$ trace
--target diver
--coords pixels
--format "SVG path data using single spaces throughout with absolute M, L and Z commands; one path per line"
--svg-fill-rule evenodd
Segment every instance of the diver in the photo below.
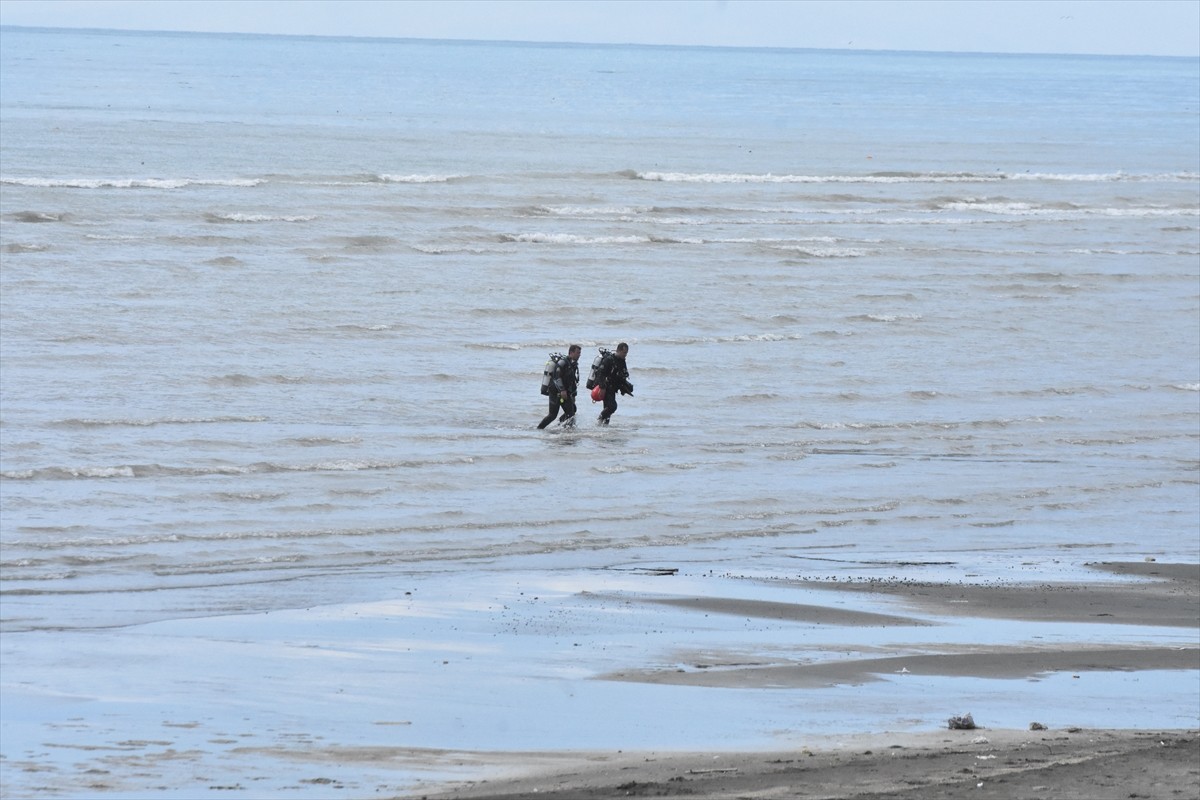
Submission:
M 576 410 L 575 398 L 579 381 L 578 362 L 581 352 L 581 346 L 573 344 L 569 348 L 567 357 L 556 357 L 550 379 L 550 384 L 548 393 L 549 403 L 549 411 L 539 424 L 537 429 L 544 429 L 559 416 L 560 407 L 562 411 L 559 424 L 569 427 L 574 425 Z
M 596 371 L 596 382 L 603 390 L 603 409 L 599 416 L 598 423 L 604 425 L 609 424 L 609 420 L 616 411 L 618 406 L 616 396 L 618 392 L 633 396 L 634 386 L 628 381 L 629 375 L 626 360 L 630 345 L 623 342 L 617 345 L 616 350 L 605 355 Z

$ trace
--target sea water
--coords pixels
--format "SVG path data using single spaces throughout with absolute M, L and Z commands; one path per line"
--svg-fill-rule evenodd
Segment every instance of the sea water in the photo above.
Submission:
M 666 546 L 702 566 L 774 575 L 861 574 L 878 563 L 954 564 L 956 573 L 995 576 L 1024 563 L 1200 559 L 1200 63 L 1197 59 L 641 47 L 9 29 L 0 32 L 0 450 L 2 628 L 12 648 L 17 636 L 379 599 L 380 586 L 417 572 L 464 576 L 525 555 L 543 565 L 630 562 Z M 537 388 L 548 353 L 582 345 L 581 365 L 624 340 L 634 389 L 605 428 L 582 390 L 575 427 L 535 430 L 547 407 Z

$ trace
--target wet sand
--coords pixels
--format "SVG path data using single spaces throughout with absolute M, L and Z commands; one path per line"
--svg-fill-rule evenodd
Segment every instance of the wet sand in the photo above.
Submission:
M 1200 564 L 1162 564 L 1155 562 L 1089 563 L 1098 576 L 1096 583 L 1012 585 L 941 584 L 891 580 L 880 581 L 804 582 L 804 586 L 868 593 L 901 599 L 914 608 L 930 611 L 941 616 L 957 615 L 985 618 L 1004 618 L 1031 621 L 1081 622 L 1178 627 L 1196 626 L 1200 620 Z M 1152 579 L 1150 583 L 1103 583 L 1103 573 Z
M 1030 729 L 989 729 L 983 719 L 973 728 L 934 731 L 816 736 L 803 747 L 771 752 L 526 752 L 471 754 L 477 765 L 488 764 L 503 776 L 410 795 L 437 798 L 592 798 L 684 796 L 698 798 L 947 798 L 968 796 L 986 798 L 1197 798 L 1200 784 L 1200 731 L 1193 727 L 1156 730 L 1100 730 L 1072 726 L 1044 729 L 1031 708 Z M 649 665 L 604 674 L 602 679 L 659 685 L 794 689 L 874 681 L 898 674 L 986 678 L 1032 678 L 1049 673 L 1130 672 L 1185 669 L 1200 674 L 1200 564 L 1095 563 L 1096 582 L 1027 585 L 955 584 L 898 580 L 796 581 L 797 586 L 827 590 L 832 600 L 847 593 L 900 600 L 915 616 L 855 611 L 832 606 L 711 597 L 645 597 L 640 600 L 708 614 L 875 627 L 920 627 L 946 617 L 1096 624 L 1094 639 L 1084 647 L 1074 644 L 946 646 L 937 651 L 876 658 L 849 650 L 836 658 L 808 663 L 773 663 L 770 657 L 749 660 L 742 654 L 671 668 Z M 1117 636 L 1107 642 L 1103 630 L 1129 630 L 1125 626 L 1185 629 L 1184 646 L 1127 646 Z M 1199 707 L 1182 710 L 1200 726 Z
M 549 798 L 689 797 L 710 800 L 741 798 L 886 798 L 890 800 L 935 800 L 970 797 L 1010 800 L 1114 800 L 1128 798 L 1194 799 L 1200 780 L 1200 734 L 1196 731 L 1095 731 L 1029 732 L 976 730 L 900 735 L 862 735 L 789 753 L 653 753 L 598 755 L 511 754 L 513 759 L 526 759 L 534 773 L 526 777 L 479 783 L 428 798 L 488 799 Z

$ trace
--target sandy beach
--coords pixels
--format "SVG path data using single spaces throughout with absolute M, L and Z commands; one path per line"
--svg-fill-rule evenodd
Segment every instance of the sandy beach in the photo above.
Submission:
M 813 737 L 806 745 L 784 751 L 754 752 L 723 751 L 440 753 L 437 757 L 494 769 L 500 777 L 412 795 L 434 798 L 506 798 L 529 797 L 588 798 L 685 796 L 703 798 L 948 798 L 966 796 L 1004 798 L 1194 798 L 1200 781 L 1200 732 L 1194 727 L 1156 730 L 1087 728 L 1073 725 L 1049 726 L 1039 720 L 1039 708 L 1026 708 L 1027 729 L 993 728 L 986 720 L 960 715 L 943 730 L 891 733 L 851 732 Z M 1147 562 L 1088 564 L 1097 574 L 1097 582 L 1028 585 L 956 584 L 900 580 L 802 581 L 801 585 L 828 590 L 832 602 L 842 592 L 896 600 L 929 616 L 1097 624 L 1095 640 L 1087 646 L 989 646 L 882 658 L 852 657 L 812 664 L 722 663 L 717 658 L 685 668 L 648 667 L 609 673 L 605 679 L 656 684 L 720 687 L 798 688 L 865 683 L 901 674 L 973 678 L 1035 679 L 1047 673 L 1068 673 L 1074 681 L 1089 673 L 1185 670 L 1195 676 L 1200 667 L 1200 565 Z M 922 626 L 931 619 L 841 609 L 832 604 L 794 604 L 708 597 L 658 597 L 647 600 L 696 612 L 853 626 Z M 1191 631 L 1192 646 L 1126 647 L 1105 639 L 1102 626 L 1171 626 Z M 1136 583 L 1109 582 L 1105 575 L 1155 579 Z M 1182 711 L 1197 720 L 1200 710 L 1189 696 Z
M 1115 800 L 1119 798 L 1194 798 L 1200 775 L 1200 738 L 1196 731 L 1109 731 L 1072 729 L 1058 732 L 960 731 L 914 735 L 862 735 L 791 753 L 620 754 L 607 756 L 532 755 L 529 760 L 536 772 L 528 777 L 478 784 L 431 798 L 607 798 L 630 797 L 755 798 L 889 798 L 914 800 L 969 797 L 1017 799 L 1054 797 L 1063 800 Z
M 371 584 L 371 597 L 348 596 L 339 604 L 147 623 L 77 636 L 85 669 L 65 670 L 56 637 L 5 636 L 5 647 L 22 648 L 5 669 L 3 797 L 191 798 L 216 792 L 227 798 L 298 797 L 486 798 L 491 797 L 936 797 L 1195 798 L 1200 765 L 1200 566 L 1156 561 L 1105 563 L 1036 560 L 1024 581 L 1004 577 L 1014 566 L 876 565 L 845 570 L 726 574 L 687 561 L 684 549 L 665 548 L 634 562 L 515 558 L 459 574 L 352 576 L 355 591 Z M 950 728 L 969 715 L 975 727 Z

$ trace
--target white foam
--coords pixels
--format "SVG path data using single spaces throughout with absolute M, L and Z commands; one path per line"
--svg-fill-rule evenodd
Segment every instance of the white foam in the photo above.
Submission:
M 295 223 L 312 221 L 318 219 L 318 215 L 277 215 L 255 214 L 214 214 L 210 216 L 214 219 L 224 221 L 240 223 L 283 222 Z
M 648 171 L 634 173 L 638 179 L 650 181 L 696 183 L 722 183 L 875 184 L 932 183 L 989 183 L 1003 181 L 1108 182 L 1195 182 L 1200 176 L 1195 172 L 1132 175 L 1124 173 L 1076 174 L 1034 173 L 998 173 L 986 174 L 956 173 L 876 173 L 857 175 L 820 175 L 721 173 L 693 173 Z
M 560 205 L 556 206 L 539 206 L 537 210 L 550 214 L 562 216 L 619 216 L 641 214 L 653 211 L 652 207 L 644 206 L 640 207 L 634 206 L 593 206 L 571 205 Z
M 650 243 L 652 239 L 646 236 L 584 236 L 573 234 L 558 234 L 540 233 L 535 232 L 502 237 L 507 241 L 526 243 L 557 244 L 633 244 Z
M 819 176 L 815 175 L 719 173 L 637 172 L 637 177 L 642 180 L 651 181 L 718 184 L 722 183 L 803 184 L 876 183 L 886 184 L 897 183 L 936 183 L 989 182 L 1003 180 L 1003 176 L 957 175 L 945 174 L 892 174 L 836 175 Z
M 442 183 L 465 177 L 465 175 L 459 174 L 412 174 L 408 175 L 386 174 L 379 174 L 378 179 L 383 182 L 388 183 L 422 184 L 427 183 Z
M 264 180 L 254 179 L 193 179 L 187 178 L 165 179 L 152 178 L 142 179 L 108 179 L 86 178 L 65 179 L 18 177 L 0 177 L 0 184 L 4 184 L 40 188 L 67 188 L 90 189 L 117 188 L 177 189 L 194 186 L 252 187 L 262 184 Z
M 965 200 L 945 203 L 939 206 L 940 210 L 978 212 L 982 212 L 998 215 L 1044 217 L 1069 219 L 1087 215 L 1096 215 L 1118 217 L 1159 217 L 1200 216 L 1200 207 L 1131 207 L 1127 208 L 1107 207 L 1088 208 L 1084 207 L 1068 208 L 1048 207 L 1022 202 L 1006 202 L 1002 201 L 990 202 Z

